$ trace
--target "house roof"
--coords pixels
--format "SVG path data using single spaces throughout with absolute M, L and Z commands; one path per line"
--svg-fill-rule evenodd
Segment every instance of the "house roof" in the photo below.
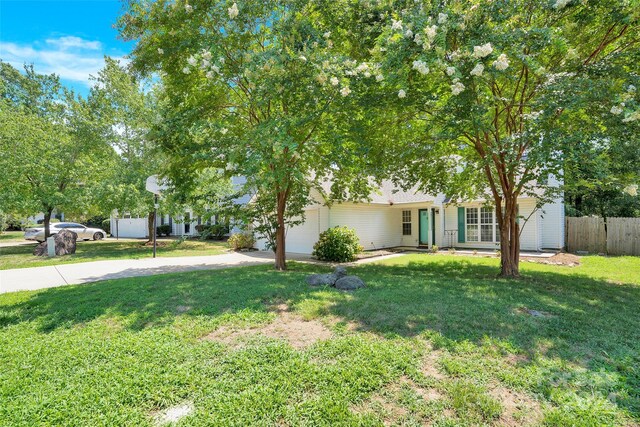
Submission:
M 386 205 L 415 203 L 432 202 L 436 201 L 437 197 L 433 195 L 418 191 L 416 186 L 405 191 L 389 180 L 383 180 L 380 186 L 369 194 L 370 200 L 365 202 L 371 204 L 381 204 Z M 322 182 L 322 191 L 326 194 L 330 194 L 332 181 L 327 180 Z

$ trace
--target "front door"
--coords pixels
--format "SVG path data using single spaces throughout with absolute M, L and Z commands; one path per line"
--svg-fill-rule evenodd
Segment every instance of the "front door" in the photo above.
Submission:
M 419 209 L 419 245 L 428 245 L 429 241 L 429 220 L 428 209 Z

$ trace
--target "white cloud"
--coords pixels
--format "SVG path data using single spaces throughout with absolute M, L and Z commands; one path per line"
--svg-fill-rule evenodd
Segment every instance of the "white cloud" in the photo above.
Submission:
M 67 50 L 75 48 L 91 50 L 101 50 L 102 46 L 101 42 L 97 41 L 93 41 L 85 40 L 81 38 L 73 36 L 63 36 L 63 37 L 47 39 L 46 43 L 62 50 Z
M 56 38 L 50 38 L 42 42 L 35 42 L 28 44 L 14 43 L 0 40 L 0 59 L 19 69 L 23 69 L 23 64 L 33 64 L 36 72 L 44 74 L 58 74 L 61 79 L 84 84 L 87 88 L 91 85 L 89 77 L 98 73 L 104 66 L 104 50 L 101 42 L 88 40 L 73 36 L 64 36 Z

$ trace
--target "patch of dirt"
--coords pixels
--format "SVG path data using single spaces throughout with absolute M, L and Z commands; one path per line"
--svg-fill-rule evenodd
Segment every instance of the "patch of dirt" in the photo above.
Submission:
M 165 247 L 169 244 L 167 242 L 159 241 L 157 241 L 157 247 Z M 153 241 L 148 241 L 144 243 L 143 246 L 149 247 L 153 247 Z
M 441 352 L 435 351 L 431 351 L 423 358 L 420 371 L 426 376 L 433 378 L 437 380 L 443 380 L 446 376 L 439 370 L 437 361 L 441 358 Z
M 270 324 L 259 327 L 247 329 L 240 329 L 232 327 L 222 326 L 205 337 L 203 339 L 213 340 L 235 348 L 241 347 L 253 337 L 261 335 L 266 337 L 285 340 L 293 347 L 297 349 L 303 349 L 313 344 L 318 341 L 330 339 L 332 336 L 332 332 L 320 322 L 316 320 L 306 321 L 299 316 L 289 311 L 289 307 L 285 304 L 278 304 L 271 307 L 271 310 L 277 313 L 277 318 Z
M 497 421 L 497 425 L 504 426 L 515 426 L 538 425 L 542 419 L 542 410 L 539 402 L 524 393 L 511 390 L 501 386 L 497 386 L 489 391 L 490 396 L 502 403 L 503 409 L 502 413 Z
M 576 255 L 568 253 L 559 253 L 549 258 L 527 257 L 525 256 L 521 257 L 521 260 L 543 264 L 554 265 L 561 265 L 573 267 L 580 265 L 580 257 Z
M 356 405 L 351 407 L 352 412 L 359 414 L 374 413 L 382 419 L 385 426 L 397 425 L 401 424 L 403 419 L 407 418 L 412 413 L 400 401 L 403 389 L 407 386 L 413 390 L 416 394 L 426 401 L 442 399 L 443 395 L 437 390 L 430 388 L 423 388 L 406 376 L 402 376 L 397 381 L 387 385 L 379 391 Z
M 179 305 L 175 307 L 176 312 L 180 313 L 184 313 L 192 309 L 192 307 L 187 305 Z
M 169 424 L 173 425 L 179 421 L 183 418 L 191 414 L 194 410 L 193 403 L 189 402 L 185 402 L 185 403 L 158 411 L 153 412 L 151 415 L 154 420 L 154 424 L 157 426 L 165 426 Z

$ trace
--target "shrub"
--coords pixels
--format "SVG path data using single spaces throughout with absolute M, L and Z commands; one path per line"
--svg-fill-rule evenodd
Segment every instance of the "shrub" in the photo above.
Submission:
M 248 249 L 252 249 L 256 242 L 252 232 L 245 231 L 243 232 L 234 234 L 229 237 L 228 242 L 229 246 L 234 250 Z
M 436 245 L 432 245 L 431 252 L 433 253 L 437 253 L 439 251 L 439 247 Z
M 357 254 L 363 250 L 359 242 L 359 238 L 354 230 L 347 227 L 333 227 L 321 233 L 318 241 L 314 246 L 313 254 L 320 260 L 338 262 L 350 262 L 355 260 Z
M 168 224 L 164 224 L 156 227 L 156 232 L 158 236 L 164 236 L 162 235 L 169 236 L 171 233 L 171 226 Z
M 225 224 L 214 224 L 210 225 L 200 225 L 196 226 L 196 230 L 199 232 L 201 240 L 207 240 L 211 239 L 216 240 L 222 240 L 227 233 L 229 233 L 229 226 Z
M 110 229 L 111 223 L 110 219 L 105 219 L 102 221 L 101 228 L 104 230 L 108 233 L 111 234 L 111 230 Z

